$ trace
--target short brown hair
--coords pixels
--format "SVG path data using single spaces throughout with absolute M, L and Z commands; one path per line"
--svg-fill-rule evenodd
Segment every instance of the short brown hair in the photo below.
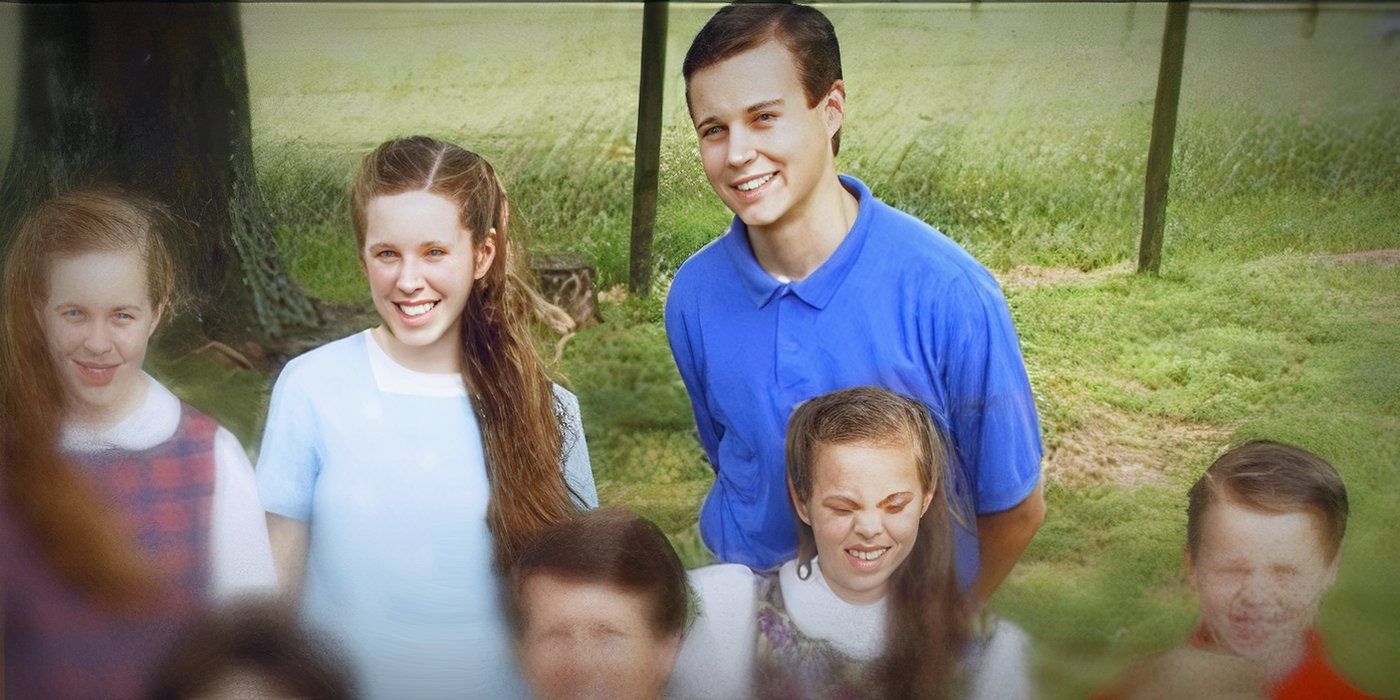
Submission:
M 688 621 L 690 593 L 685 568 L 667 538 L 655 524 L 625 509 L 606 507 L 585 512 L 543 530 L 521 550 L 509 569 L 506 594 L 509 614 L 514 630 L 520 635 L 528 621 L 528 612 L 522 608 L 521 599 L 525 583 L 531 576 L 543 574 L 570 580 L 605 584 L 643 595 L 649 603 L 648 618 L 653 632 L 659 637 L 682 635 Z
M 683 62 L 683 75 L 687 85 L 687 101 L 689 105 L 689 81 L 695 72 L 749 50 L 769 40 L 778 40 L 788 49 L 796 65 L 810 108 L 815 107 L 842 76 L 839 44 L 832 24 L 821 12 L 812 7 L 785 2 L 736 2 L 721 9 L 709 19 L 693 40 Z M 840 129 L 831 138 L 833 156 L 840 153 Z
M 205 613 L 188 624 L 176 640 L 156 675 L 155 688 L 150 695 L 151 700 L 179 700 L 206 696 L 214 690 L 216 682 L 237 670 L 256 674 L 285 696 L 337 700 L 356 696 L 340 651 L 312 634 L 297 621 L 293 611 L 271 601 L 252 599 L 218 610 Z
M 1204 518 L 1210 507 L 1223 498 L 1251 509 L 1270 513 L 1309 512 L 1317 516 L 1329 558 L 1335 558 L 1344 537 L 1349 508 L 1345 486 L 1336 470 L 1324 459 L 1313 453 L 1289 444 L 1258 440 L 1248 442 L 1227 451 L 1216 460 L 1190 489 L 1187 513 L 1187 549 L 1193 560 L 1201 543 Z

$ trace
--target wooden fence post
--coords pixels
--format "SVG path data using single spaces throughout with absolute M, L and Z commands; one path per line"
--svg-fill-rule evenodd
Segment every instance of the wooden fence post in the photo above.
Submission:
M 1168 3 L 1162 46 L 1147 166 L 1142 228 L 1138 261 L 1138 272 L 1158 273 L 1160 267 L 1170 171 L 1172 159 L 1184 53 L 1189 3 L 1183 0 L 1172 0 Z
M 658 187 L 667 29 L 667 4 L 665 0 L 646 0 L 644 6 L 640 82 L 634 163 L 634 181 L 630 247 L 629 294 L 642 296 L 649 296 L 653 261 L 653 241 Z

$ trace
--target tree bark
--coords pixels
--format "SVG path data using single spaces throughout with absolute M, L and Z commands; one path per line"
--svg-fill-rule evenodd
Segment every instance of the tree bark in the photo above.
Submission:
M 253 170 L 249 101 L 241 28 L 236 5 L 93 4 L 77 5 L 26 5 L 22 10 L 23 59 L 14 146 L 0 186 L 0 237 L 5 245 L 25 212 L 41 200 L 70 189 L 96 183 L 116 183 L 167 204 L 184 223 L 184 257 L 196 286 L 197 316 L 207 335 L 225 337 L 279 337 L 293 327 L 319 325 L 319 314 L 310 299 L 282 270 Z
M 658 193 L 663 98 L 665 75 L 665 53 L 667 36 L 668 4 L 665 0 L 647 0 L 644 5 L 641 61 L 634 169 L 634 186 L 630 246 L 629 293 L 643 297 L 649 296 L 654 265 L 653 242 Z

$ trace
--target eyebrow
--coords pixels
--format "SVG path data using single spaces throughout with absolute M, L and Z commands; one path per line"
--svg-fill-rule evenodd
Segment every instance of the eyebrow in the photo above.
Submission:
M 595 621 L 588 624 L 586 628 L 590 634 L 596 635 L 600 634 L 623 635 L 623 631 L 614 625 L 607 622 Z
M 746 108 L 745 112 L 750 114 L 776 106 L 780 106 L 784 104 L 784 99 L 780 98 L 776 98 L 756 103 Z
M 744 109 L 746 114 L 752 114 L 776 106 L 782 106 L 786 101 L 782 98 L 774 98 L 776 99 L 765 100 L 751 105 Z M 718 118 L 712 115 L 707 115 L 705 118 L 696 123 L 696 129 L 700 129 L 705 127 L 710 124 L 719 124 Z

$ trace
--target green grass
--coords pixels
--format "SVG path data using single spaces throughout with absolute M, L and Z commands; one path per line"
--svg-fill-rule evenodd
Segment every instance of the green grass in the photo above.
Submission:
M 1395 694 L 1397 679 L 1376 650 L 1400 648 L 1400 596 L 1371 582 L 1394 570 L 1384 539 L 1400 525 L 1400 503 L 1389 484 L 1399 475 L 1400 359 L 1394 352 L 1400 309 L 1395 297 L 1380 292 L 1400 288 L 1400 268 L 1365 262 L 1340 263 L 1300 256 L 1273 256 L 1241 264 L 1222 264 L 1152 279 L 1117 274 L 1082 286 L 1050 286 L 1009 293 L 1047 420 L 1047 444 L 1053 448 L 1102 414 L 1122 414 L 1159 431 L 1154 439 L 1169 456 L 1137 455 L 1154 467 L 1148 479 L 1129 482 L 1064 474 L 1050 484 L 1051 516 L 997 602 L 1008 617 L 1022 621 L 1041 644 L 1043 670 L 1066 698 L 1083 694 L 1104 683 L 1105 666 L 1079 664 L 1084 657 L 1128 660 L 1181 639 L 1191 624 L 1193 603 L 1180 574 L 1186 488 L 1226 444 L 1257 437 L 1293 442 L 1330 457 L 1348 483 L 1354 508 L 1338 586 L 1323 613 L 1323 628 L 1343 669 L 1374 690 Z M 1190 436 L 1214 431 L 1221 437 L 1198 442 Z M 1128 431 L 1108 443 L 1133 441 Z
M 1353 514 L 1338 582 L 1323 607 L 1321 624 L 1336 662 L 1369 691 L 1400 696 L 1400 598 L 1392 549 L 1400 526 L 1400 265 L 1382 260 L 1341 262 L 1333 254 L 1400 247 L 1400 81 L 1400 45 L 1383 43 L 1370 28 L 1383 14 L 1324 8 L 1308 37 L 1308 15 L 1301 11 L 1192 10 L 1162 276 L 1126 275 L 1136 247 L 1162 12 L 1161 5 L 987 5 L 829 7 L 843 44 L 849 109 L 839 167 L 865 179 L 880 197 L 942 229 L 1003 277 L 1040 409 L 1047 452 L 1049 519 L 993 605 L 1034 637 L 1038 676 L 1046 697 L 1082 697 L 1112 679 L 1130 660 L 1181 641 L 1191 625 L 1193 601 L 1180 572 L 1186 487 L 1227 444 L 1256 436 L 1295 442 L 1330 457 L 1349 485 Z M 605 289 L 625 281 L 641 8 L 629 5 L 315 6 L 257 5 L 244 7 L 259 177 L 279 226 L 276 238 L 294 277 L 320 298 L 363 305 L 365 294 L 348 227 L 344 189 L 359 156 L 386 137 L 424 131 L 476 148 L 502 168 L 518 222 L 536 251 L 569 249 L 589 256 Z M 691 565 L 705 560 L 692 523 L 711 476 L 693 437 L 688 401 L 668 354 L 656 299 L 606 302 L 603 324 L 572 337 L 557 369 L 579 396 L 602 501 L 631 506 L 662 525 Z M 671 8 L 665 125 L 656 247 L 661 292 L 677 265 L 722 230 L 730 217 L 704 182 L 680 87 L 679 66 L 690 37 L 715 7 L 674 4 Z M 157 371 L 255 447 L 271 376 L 225 370 L 188 357 L 159 364 Z

